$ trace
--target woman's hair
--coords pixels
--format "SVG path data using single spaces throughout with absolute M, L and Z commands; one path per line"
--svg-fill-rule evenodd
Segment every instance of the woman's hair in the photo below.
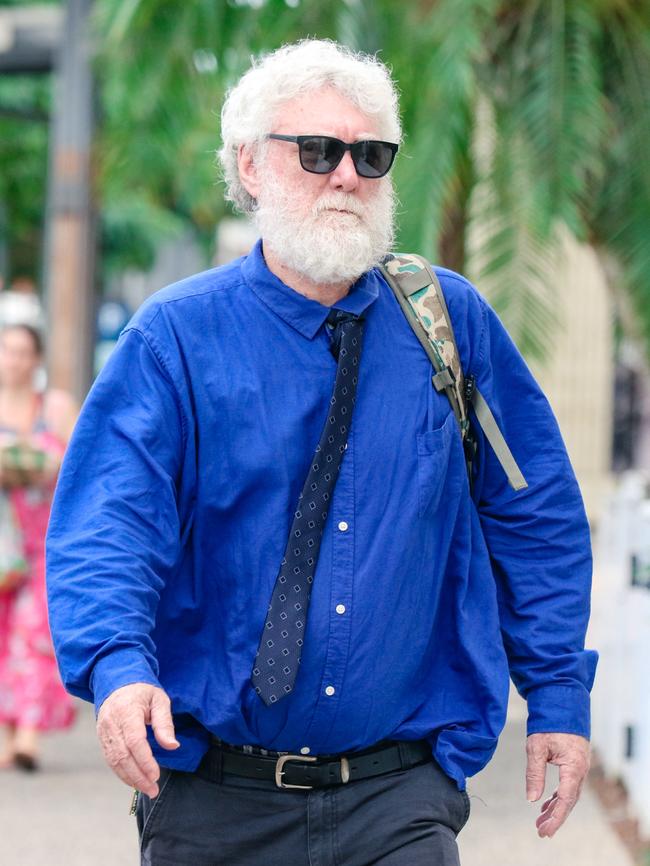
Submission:
M 378 120 L 383 137 L 398 144 L 402 141 L 397 89 L 386 66 L 375 57 L 353 51 L 329 40 L 301 40 L 254 60 L 252 66 L 226 96 L 221 115 L 221 129 L 222 147 L 218 154 L 221 163 L 227 198 L 242 212 L 251 213 L 256 203 L 240 181 L 237 163 L 238 147 L 243 144 L 259 147 L 272 129 L 278 109 L 289 100 L 324 87 L 332 87 L 365 114 Z
M 16 323 L 5 325 L 0 329 L 0 337 L 6 333 L 13 330 L 23 330 L 28 334 L 32 341 L 36 356 L 42 357 L 44 349 L 43 339 L 40 332 L 34 326 L 24 323 Z

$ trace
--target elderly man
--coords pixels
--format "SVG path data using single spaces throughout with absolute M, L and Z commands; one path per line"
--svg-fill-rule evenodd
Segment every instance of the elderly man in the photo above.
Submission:
M 577 800 L 588 765 L 589 696 L 596 656 L 584 650 L 590 579 L 589 536 L 580 494 L 549 406 L 491 308 L 464 278 L 438 268 L 464 369 L 476 382 L 528 484 L 514 491 L 474 417 L 477 454 L 469 483 L 459 431 L 447 397 L 431 387 L 432 366 L 377 266 L 392 247 L 394 198 L 389 173 L 401 136 L 395 88 L 383 64 L 328 42 L 309 41 L 283 48 L 257 62 L 232 90 L 223 109 L 221 154 L 229 197 L 255 220 L 262 239 L 247 257 L 161 290 L 132 319 L 86 401 L 59 480 L 47 545 L 51 622 L 63 679 L 71 693 L 96 703 L 98 732 L 108 764 L 135 793 L 143 864 L 327 864 L 405 866 L 458 864 L 456 837 L 469 815 L 466 779 L 488 763 L 504 722 L 510 674 L 529 707 L 527 797 L 542 797 L 547 763 L 559 764 L 560 784 L 537 818 L 539 836 L 553 836 Z

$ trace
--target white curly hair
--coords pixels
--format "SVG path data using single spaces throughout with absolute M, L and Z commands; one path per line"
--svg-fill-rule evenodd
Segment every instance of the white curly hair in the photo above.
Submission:
M 227 94 L 221 113 L 221 132 L 222 146 L 218 153 L 226 189 L 226 196 L 241 212 L 250 213 L 255 209 L 255 201 L 245 189 L 239 177 L 237 158 L 239 146 L 245 144 L 259 149 L 272 129 L 279 107 L 291 99 L 327 86 L 334 88 L 362 112 L 378 121 L 382 137 L 401 144 L 401 129 L 398 91 L 385 64 L 373 56 L 351 50 L 333 41 L 304 39 L 296 43 L 285 45 L 273 52 L 253 60 L 253 65 Z

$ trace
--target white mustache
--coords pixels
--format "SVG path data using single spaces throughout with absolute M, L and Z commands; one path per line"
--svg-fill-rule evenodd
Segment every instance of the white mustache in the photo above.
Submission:
M 312 210 L 316 215 L 326 210 L 334 210 L 350 212 L 360 217 L 365 216 L 365 209 L 355 198 L 345 195 L 323 197 L 316 202 Z

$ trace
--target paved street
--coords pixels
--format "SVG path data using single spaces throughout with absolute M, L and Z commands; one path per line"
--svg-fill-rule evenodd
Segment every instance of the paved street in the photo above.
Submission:
M 467 783 L 472 809 L 470 821 L 459 838 L 462 866 L 632 866 L 631 858 L 605 820 L 602 810 L 592 791 L 587 787 L 568 821 L 553 839 L 538 839 L 534 823 L 542 805 L 529 805 L 525 797 L 525 704 L 516 696 L 511 698 L 509 722 L 501 738 L 496 755 L 485 771 Z M 549 768 L 547 772 L 547 793 L 553 791 L 557 781 L 557 769 Z
M 135 819 L 129 816 L 130 791 L 105 769 L 95 740 L 92 710 L 82 704 L 80 720 L 72 734 L 51 736 L 46 742 L 42 773 L 32 776 L 4 770 L 0 775 L 0 866 L 138 866 Z M 608 826 L 592 793 L 587 789 L 568 823 L 554 840 L 538 840 L 533 824 L 539 807 L 527 805 L 524 794 L 524 728 L 521 704 L 516 701 L 495 759 L 481 776 L 469 782 L 473 816 L 461 837 L 462 866 L 629 866 L 632 862 Z
M 80 716 L 72 733 L 51 735 L 44 740 L 43 771 L 32 775 L 12 771 L 0 771 L 0 866 L 138 866 L 136 819 L 129 816 L 130 790 L 111 774 L 104 764 L 95 737 L 93 712 L 91 706 L 79 702 Z

